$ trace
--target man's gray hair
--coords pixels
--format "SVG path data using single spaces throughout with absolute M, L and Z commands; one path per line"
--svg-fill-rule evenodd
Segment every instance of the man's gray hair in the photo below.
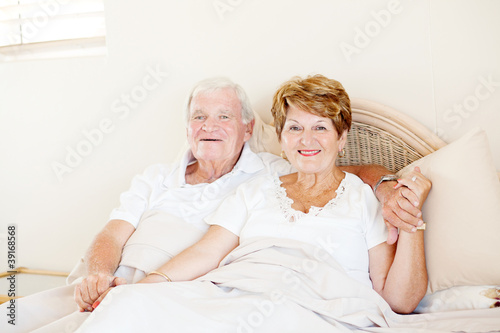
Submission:
M 185 104 L 185 115 L 186 127 L 189 122 L 190 112 L 190 105 L 193 99 L 198 95 L 202 93 L 211 93 L 215 91 L 227 88 L 230 88 L 234 90 L 240 102 L 242 107 L 241 112 L 243 124 L 249 124 L 254 118 L 254 113 L 252 108 L 248 97 L 243 88 L 229 79 L 224 77 L 216 77 L 203 80 L 197 83 L 193 88 Z

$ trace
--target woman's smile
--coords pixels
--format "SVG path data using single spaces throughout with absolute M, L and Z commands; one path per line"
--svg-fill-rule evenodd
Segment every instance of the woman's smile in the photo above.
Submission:
M 314 156 L 320 153 L 322 151 L 320 150 L 298 150 L 298 153 L 303 156 Z

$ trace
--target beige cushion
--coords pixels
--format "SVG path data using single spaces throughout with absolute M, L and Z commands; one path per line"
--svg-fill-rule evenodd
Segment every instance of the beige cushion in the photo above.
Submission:
M 268 152 L 279 156 L 281 152 L 281 146 L 277 138 L 277 135 L 274 126 L 264 123 L 261 118 L 257 113 L 254 113 L 255 117 L 255 124 L 253 130 L 253 134 L 251 138 L 248 142 L 250 147 L 255 153 L 264 152 Z
M 493 163 L 488 141 L 485 132 L 479 129 L 474 129 L 456 141 L 421 159 L 404 168 L 400 173 L 401 175 L 419 165 L 423 174 L 432 181 L 432 188 L 422 210 L 424 221 L 428 223 L 425 235 L 425 243 L 426 259 L 429 278 L 429 292 L 433 292 L 454 286 L 465 285 L 500 285 L 500 183 Z

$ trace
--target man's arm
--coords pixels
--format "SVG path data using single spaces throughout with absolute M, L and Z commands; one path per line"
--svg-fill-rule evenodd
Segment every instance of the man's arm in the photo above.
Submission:
M 129 223 L 122 220 L 110 220 L 103 229 L 94 239 L 85 256 L 85 261 L 88 276 L 75 288 L 75 299 L 81 311 L 92 311 L 94 302 L 107 290 L 111 287 L 126 283 L 125 279 L 116 277 L 113 275 L 119 265 L 124 245 L 136 229 Z
M 157 269 L 138 282 L 139 283 L 154 283 L 178 281 L 189 281 L 203 275 L 216 268 L 224 257 L 239 244 L 239 237 L 223 227 L 216 225 L 211 225 L 207 232 L 198 242 L 187 248 Z M 100 295 L 95 302 L 94 309 L 98 305 L 111 289 L 109 287 L 105 292 Z
M 391 244 L 395 243 L 398 237 L 398 228 L 408 232 L 415 232 L 417 227 L 423 223 L 421 210 L 417 207 L 426 199 L 421 197 L 421 194 L 425 192 L 423 188 L 431 184 L 421 173 L 419 177 L 424 181 L 417 185 L 417 189 L 413 191 L 406 187 L 398 184 L 398 181 L 384 181 L 379 185 L 375 194 L 377 198 L 382 204 L 382 214 L 388 228 L 389 232 L 387 243 Z M 340 168 L 345 171 L 356 175 L 373 188 L 381 177 L 391 173 L 388 169 L 380 165 L 362 165 L 357 166 L 341 166 Z M 405 177 L 411 179 L 414 175 L 413 173 Z

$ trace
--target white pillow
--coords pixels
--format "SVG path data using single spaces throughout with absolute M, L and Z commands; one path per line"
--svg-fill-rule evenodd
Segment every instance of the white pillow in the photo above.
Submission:
M 460 285 L 500 285 L 500 185 L 485 132 L 479 129 L 474 129 L 458 140 L 400 170 L 400 176 L 419 165 L 423 174 L 432 181 L 432 188 L 422 209 L 424 221 L 428 223 L 425 233 L 425 247 L 429 284 L 428 293 Z
M 500 290 L 494 286 L 458 286 L 438 291 L 434 293 L 426 295 L 421 301 L 414 312 L 417 313 L 428 313 L 477 309 L 487 309 L 493 307 L 498 302 L 491 294 L 497 295 Z

